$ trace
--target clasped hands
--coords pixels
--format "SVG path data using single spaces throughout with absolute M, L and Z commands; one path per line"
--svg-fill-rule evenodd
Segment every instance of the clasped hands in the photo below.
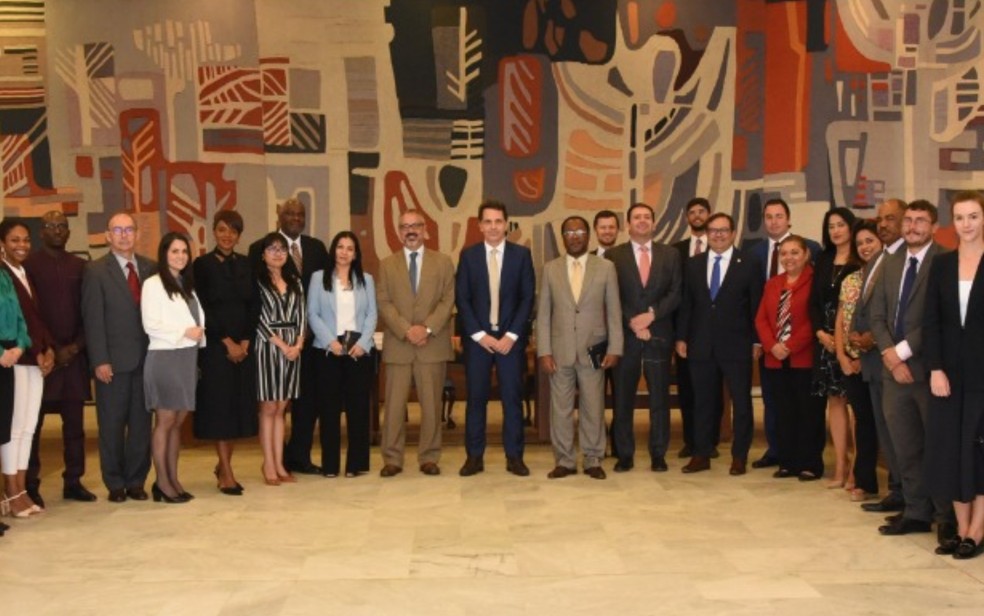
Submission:
M 504 335 L 498 339 L 488 334 L 485 334 L 478 343 L 483 348 L 490 353 L 498 353 L 505 355 L 509 353 L 515 342 L 511 337 Z
M 896 382 L 902 384 L 906 384 L 913 383 L 914 381 L 911 371 L 905 361 L 900 358 L 894 347 L 892 347 L 883 352 L 882 357 L 884 366 L 889 371 Z
M 365 355 L 365 350 L 357 344 L 353 345 L 351 349 L 346 353 L 343 345 L 337 340 L 333 340 L 329 345 L 329 352 L 336 356 L 348 355 L 354 359 L 357 359 Z
M 629 320 L 629 326 L 639 340 L 648 341 L 652 339 L 652 334 L 649 330 L 650 325 L 655 321 L 655 315 L 653 311 L 649 311 L 638 314 Z

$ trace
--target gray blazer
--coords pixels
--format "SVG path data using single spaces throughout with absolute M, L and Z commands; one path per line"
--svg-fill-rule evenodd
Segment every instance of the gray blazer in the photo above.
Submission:
M 143 329 L 140 309 L 132 296 L 124 274 L 112 252 L 89 263 L 85 270 L 82 287 L 82 312 L 89 362 L 93 369 L 103 364 L 110 364 L 114 372 L 128 372 L 139 368 L 146 354 L 149 339 Z M 136 254 L 138 274 L 142 282 L 156 273 L 156 263 L 146 258 Z
M 884 253 L 882 260 L 876 269 L 872 269 L 880 255 L 875 255 L 864 269 L 862 276 L 862 294 L 858 299 L 852 319 L 850 330 L 862 333 L 871 332 L 870 315 L 871 300 L 884 271 L 884 260 L 890 257 L 889 253 Z M 870 350 L 860 355 L 860 360 L 863 380 L 868 383 L 874 379 L 881 379 L 883 366 L 877 345 Z
M 902 341 L 894 339 L 894 327 L 903 272 L 909 256 L 907 249 L 900 249 L 894 255 L 886 256 L 879 269 L 883 270 L 870 299 L 869 315 L 871 327 L 879 353 L 879 363 L 881 353 Z M 943 251 L 942 247 L 934 242 L 929 248 L 919 269 L 909 302 L 904 315 L 905 338 L 914 355 L 906 362 L 915 381 L 925 381 L 927 377 L 927 370 L 923 353 L 923 318 L 930 267 L 935 256 Z M 892 377 L 883 367 L 883 379 Z
M 545 263 L 542 275 L 536 324 L 537 330 L 537 356 L 552 355 L 557 366 L 566 367 L 576 364 L 590 365 L 587 351 L 589 347 L 608 339 L 607 354 L 621 356 L 623 352 L 623 338 L 618 283 L 614 264 L 593 254 L 587 257 L 580 298 L 575 303 L 567 272 L 567 259 L 566 255 Z

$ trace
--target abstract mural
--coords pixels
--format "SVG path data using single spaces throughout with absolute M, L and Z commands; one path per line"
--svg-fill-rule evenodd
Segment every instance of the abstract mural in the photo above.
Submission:
M 943 203 L 953 191 L 984 186 L 984 0 L 686 0 L 250 0 L 133 2 L 125 0 L 0 0 L 0 162 L 4 214 L 36 219 L 50 208 L 70 216 L 74 251 L 100 253 L 107 213 L 129 209 L 141 224 L 141 251 L 150 254 L 166 230 L 186 231 L 202 251 L 210 245 L 209 220 L 220 209 L 237 209 L 246 219 L 245 241 L 257 237 L 273 226 L 275 204 L 293 196 L 309 206 L 309 232 L 326 239 L 338 229 L 354 229 L 363 239 L 368 267 L 397 247 L 396 218 L 409 208 L 423 212 L 431 247 L 453 254 L 479 238 L 475 206 L 487 197 L 509 204 L 512 239 L 530 245 L 539 264 L 557 254 L 559 221 L 573 212 L 587 216 L 642 200 L 658 211 L 657 239 L 673 242 L 687 233 L 682 205 L 698 194 L 737 218 L 744 243 L 762 238 L 761 206 L 776 195 L 791 203 L 796 231 L 816 237 L 825 209 L 842 204 L 867 217 L 880 200 L 892 196 Z

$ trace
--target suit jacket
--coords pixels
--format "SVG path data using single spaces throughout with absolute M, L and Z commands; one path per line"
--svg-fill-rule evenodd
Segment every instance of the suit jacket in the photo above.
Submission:
M 870 315 L 872 331 L 879 351 L 883 352 L 902 341 L 894 338 L 895 323 L 903 272 L 909 256 L 908 250 L 900 249 L 894 254 L 886 257 L 881 266 L 884 270 L 875 290 L 871 302 Z M 908 304 L 903 315 L 905 338 L 913 354 L 907 361 L 914 380 L 925 381 L 928 373 L 924 354 L 923 321 L 927 293 L 929 273 L 933 259 L 943 251 L 942 247 L 934 242 L 929 248 L 918 271 Z M 890 372 L 883 368 L 883 378 L 891 378 Z
M 938 255 L 932 262 L 929 274 L 924 320 L 924 353 L 927 370 L 943 370 L 954 388 L 959 387 L 966 391 L 984 391 L 984 379 L 980 379 L 981 367 L 984 363 L 984 267 L 979 265 L 975 274 L 968 303 L 965 322 L 961 325 L 960 316 L 958 282 L 958 253 L 954 251 Z
M 54 349 L 55 341 L 46 327 L 37 299 L 36 288 L 29 274 L 27 274 L 30 291 L 24 285 L 19 277 L 8 266 L 6 262 L 2 260 L 2 267 L 7 273 L 12 281 L 31 342 L 31 346 L 25 349 L 17 363 L 21 365 L 37 365 L 37 357 L 49 349 Z
M 567 367 L 577 364 L 591 366 L 587 348 L 608 339 L 607 354 L 621 356 L 623 352 L 623 333 L 620 321 L 621 309 L 616 271 L 611 262 L 593 255 L 587 256 L 580 297 L 576 302 L 571 290 L 567 269 L 567 255 L 545 263 L 542 273 L 537 318 L 537 353 L 539 357 L 551 355 L 558 366 Z
M 626 242 L 615 247 L 605 253 L 605 258 L 611 260 L 615 266 L 619 284 L 624 336 L 627 340 L 636 338 L 629 326 L 629 319 L 652 308 L 655 318 L 649 329 L 653 337 L 651 343 L 661 349 L 669 351 L 674 338 L 673 327 L 673 318 L 682 298 L 682 272 L 680 255 L 674 248 L 650 242 L 651 265 L 649 278 L 644 287 L 641 281 L 632 243 Z
M 851 324 L 850 331 L 862 333 L 871 332 L 870 317 L 871 299 L 884 270 L 884 259 L 891 255 L 887 253 L 879 253 L 871 258 L 868 264 L 864 267 L 862 277 L 862 293 L 857 301 Z M 863 379 L 870 382 L 874 377 L 880 379 L 882 375 L 882 361 L 877 345 L 868 351 L 860 354 L 860 360 Z M 883 254 L 882 261 L 875 269 L 878 257 Z
M 812 266 L 807 265 L 792 287 L 791 321 L 792 325 L 790 338 L 785 343 L 790 353 L 788 359 L 791 368 L 811 368 L 813 364 L 815 333 L 809 314 L 809 306 L 813 277 Z M 756 330 L 763 349 L 764 363 L 767 368 L 780 368 L 783 364 L 772 355 L 771 350 L 777 342 L 776 334 L 778 317 L 778 310 L 781 294 L 786 285 L 787 277 L 784 272 L 766 281 L 756 317 Z
M 517 335 L 519 348 L 525 348 L 535 294 L 535 277 L 529 249 L 507 241 L 501 244 L 502 252 L 499 297 L 499 328 L 497 334 L 492 332 L 489 317 L 491 302 L 487 261 L 484 242 L 462 249 L 457 270 L 455 291 L 456 303 L 463 328 L 462 334 L 469 337 L 481 331 L 499 337 L 507 332 Z
M 126 372 L 135 370 L 141 366 L 148 344 L 148 338 L 143 329 L 140 310 L 132 296 L 122 269 L 112 252 L 111 252 L 87 265 L 83 278 L 82 301 L 82 313 L 90 364 L 93 369 L 103 364 L 111 364 L 114 372 Z M 142 283 L 156 273 L 155 262 L 139 255 L 134 256 Z
M 677 339 L 687 342 L 687 359 L 710 359 L 751 361 L 753 344 L 759 341 L 755 328 L 755 318 L 761 298 L 764 282 L 758 262 L 735 249 L 715 300 L 711 299 L 707 276 L 708 263 L 713 253 L 705 252 L 688 259 L 685 265 L 683 301 L 679 313 Z
M 768 238 L 763 238 L 749 245 L 747 242 L 742 246 L 745 253 L 759 261 L 764 279 L 768 280 L 768 257 L 769 243 Z M 811 262 L 815 262 L 822 251 L 820 244 L 808 238 L 805 238 L 811 257 Z
M 323 282 L 324 270 L 313 273 L 307 297 L 308 321 L 310 328 L 314 334 L 314 348 L 328 349 L 331 342 L 337 339 L 338 333 L 337 328 L 336 295 L 339 291 L 337 285 L 333 283 L 331 291 L 325 290 Z M 355 315 L 356 329 L 361 335 L 356 344 L 367 352 L 371 351 L 374 343 L 373 334 L 376 329 L 378 316 L 376 301 L 376 293 L 374 281 L 370 274 L 365 273 L 365 286 L 354 284 Z
M 171 350 L 190 347 L 205 347 L 207 341 L 204 337 L 198 342 L 186 337 L 185 332 L 189 328 L 197 325 L 187 301 L 180 295 L 170 296 L 166 291 L 159 275 L 154 275 L 144 281 L 141 290 L 141 313 L 144 330 L 149 338 L 148 350 Z M 196 294 L 192 293 L 193 301 L 198 304 L 199 321 L 198 325 L 205 326 L 205 316 Z
M 300 238 L 303 270 L 299 275 L 306 293 L 313 273 L 327 268 L 328 253 L 325 245 L 321 240 L 302 234 Z M 248 255 L 255 270 L 262 265 L 261 255 L 262 237 L 250 245 Z M 284 266 L 285 270 L 298 274 L 293 260 L 288 253 L 288 258 Z
M 427 249 L 423 253 L 416 294 L 411 289 L 405 254 L 403 248 L 381 261 L 379 268 L 379 282 L 376 289 L 378 311 L 382 321 L 384 334 L 382 359 L 385 363 L 408 364 L 416 361 L 430 363 L 449 361 L 454 358 L 451 340 L 450 320 L 455 298 L 455 279 L 453 263 L 447 255 Z M 415 346 L 405 339 L 410 327 L 416 323 L 431 329 L 431 339 L 422 347 Z

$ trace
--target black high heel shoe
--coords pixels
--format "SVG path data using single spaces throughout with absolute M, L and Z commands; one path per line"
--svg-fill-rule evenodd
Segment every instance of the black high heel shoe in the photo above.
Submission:
M 182 496 L 172 497 L 162 491 L 155 482 L 152 486 L 152 497 L 154 502 L 160 502 L 162 501 L 169 504 L 182 504 L 188 502 Z
M 214 474 L 219 482 L 217 486 L 220 492 L 227 495 L 241 496 L 245 489 L 238 481 L 233 487 L 223 487 L 220 482 L 220 472 L 218 464 L 214 470 Z

